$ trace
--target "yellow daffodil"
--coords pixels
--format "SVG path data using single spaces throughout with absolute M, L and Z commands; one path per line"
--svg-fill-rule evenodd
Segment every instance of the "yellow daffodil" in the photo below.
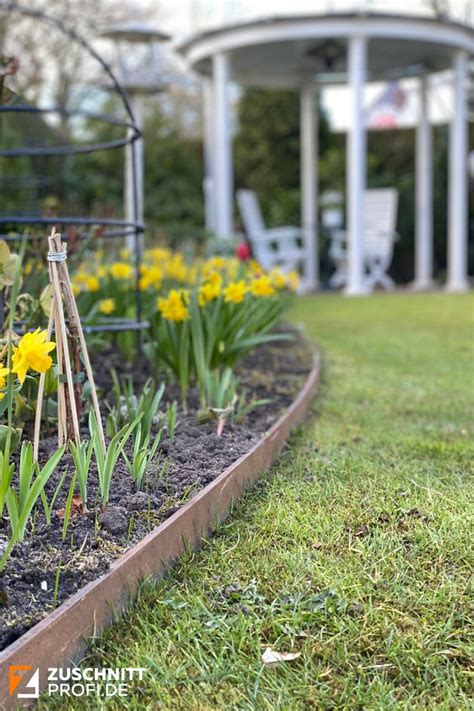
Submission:
M 215 271 L 208 275 L 207 281 L 199 287 L 198 296 L 198 301 L 200 306 L 203 306 L 209 302 L 219 297 L 221 293 L 222 281 L 222 277 Z
M 228 259 L 226 263 L 226 267 L 227 277 L 232 280 L 235 280 L 238 274 L 241 265 L 240 260 L 234 257 Z
M 279 290 L 284 289 L 287 285 L 287 280 L 285 275 L 280 268 L 276 267 L 270 271 L 269 275 L 275 288 Z
M 100 301 L 98 308 L 100 312 L 106 315 L 110 315 L 115 311 L 116 307 L 116 301 L 112 298 L 107 298 Z
M 99 279 L 95 276 L 89 276 L 86 281 L 85 284 L 87 290 L 91 292 L 95 292 L 99 290 L 100 288 L 100 284 Z
M 161 247 L 157 247 L 146 251 L 144 255 L 145 260 L 149 260 L 154 263 L 159 264 L 164 262 L 168 260 L 171 256 L 171 252 L 169 249 Z
M 209 273 L 218 270 L 223 270 L 226 265 L 226 258 L 219 256 L 214 256 L 208 260 L 204 266 L 204 272 Z
M 38 329 L 32 333 L 26 333 L 20 340 L 18 346 L 14 348 L 12 360 L 12 372 L 16 373 L 20 382 L 23 383 L 29 369 L 33 370 L 39 373 L 47 372 L 52 364 L 52 358 L 48 355 L 55 347 L 55 343 L 46 341 L 47 335 L 47 331 Z
M 130 279 L 133 275 L 133 267 L 125 262 L 114 262 L 110 268 L 110 272 L 113 278 L 119 280 L 125 280 Z
M 272 284 L 270 277 L 264 274 L 254 279 L 251 283 L 250 288 L 252 292 L 255 296 L 260 296 L 267 297 L 275 295 L 275 290 Z
M 176 253 L 167 261 L 165 265 L 166 269 L 166 273 L 169 279 L 183 283 L 187 281 L 188 271 L 187 267 L 184 262 L 184 256 L 180 253 Z
M 187 319 L 189 315 L 188 309 L 185 303 L 186 296 L 176 290 L 171 290 L 166 298 L 162 297 L 159 298 L 157 304 L 158 309 L 165 320 L 181 322 Z
M 163 275 L 161 269 L 157 266 L 151 265 L 153 266 L 142 265 L 141 269 L 140 286 L 141 290 L 145 291 L 150 288 L 160 289 L 161 284 Z
M 74 282 L 79 288 L 86 287 L 87 281 L 88 280 L 90 275 L 87 273 L 81 268 L 74 277 Z
M 227 303 L 233 303 L 238 304 L 243 302 L 245 298 L 247 291 L 247 287 L 244 281 L 241 280 L 236 282 L 230 282 L 223 292 L 224 296 L 224 301 Z
M 248 264 L 250 271 L 254 273 L 255 274 L 262 274 L 264 270 L 262 268 L 260 264 L 255 260 L 249 260 Z
M 4 390 L 3 389 L 6 385 L 6 378 L 10 371 L 10 369 L 6 367 L 4 367 L 3 363 L 0 362 L 0 390 Z M 5 393 L 1 392 L 0 393 L 0 402 L 5 397 Z
M 286 276 L 287 285 L 292 291 L 296 291 L 298 289 L 299 283 L 299 275 L 297 271 L 290 271 Z

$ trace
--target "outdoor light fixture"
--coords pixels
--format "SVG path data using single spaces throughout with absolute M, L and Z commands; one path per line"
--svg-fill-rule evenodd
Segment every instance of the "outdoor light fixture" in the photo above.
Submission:
M 306 51 L 306 56 L 319 61 L 323 68 L 325 70 L 329 72 L 333 70 L 338 61 L 344 58 L 346 54 L 346 49 L 342 44 L 331 40 L 329 40 Z

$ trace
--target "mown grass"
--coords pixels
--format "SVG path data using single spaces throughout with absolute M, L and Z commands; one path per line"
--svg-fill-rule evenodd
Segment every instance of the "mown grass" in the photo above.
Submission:
M 325 297 L 299 299 L 292 313 L 324 352 L 324 376 L 313 419 L 296 435 L 271 472 L 247 495 L 213 539 L 196 554 L 190 554 L 159 586 L 143 588 L 138 606 L 100 639 L 87 663 L 101 666 L 140 666 L 148 668 L 146 682 L 135 687 L 126 702 L 112 701 L 106 708 L 157 709 L 462 709 L 471 707 L 472 682 L 469 593 L 469 574 L 472 567 L 472 508 L 474 360 L 474 301 L 471 296 L 382 295 L 364 299 Z M 281 652 L 302 652 L 297 660 L 264 667 L 260 656 L 267 646 Z M 47 709 L 98 708 L 98 700 L 48 701 Z

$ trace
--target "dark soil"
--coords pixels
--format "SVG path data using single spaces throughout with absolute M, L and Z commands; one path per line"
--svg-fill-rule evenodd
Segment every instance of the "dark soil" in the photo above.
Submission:
M 298 333 L 292 329 L 292 342 L 280 341 L 260 347 L 246 357 L 237 369 L 240 382 L 254 398 L 271 400 L 250 413 L 243 422 L 227 422 L 221 437 L 216 437 L 216 421 L 200 424 L 196 416 L 197 394 L 191 393 L 189 412 L 186 416 L 180 410 L 174 439 L 163 438 L 156 458 L 148 472 L 141 492 L 137 492 L 123 460 L 119 460 L 113 475 L 109 506 L 105 512 L 92 505 L 98 498 L 97 474 L 93 463 L 89 479 L 89 512 L 75 515 L 69 522 L 66 538 L 62 540 L 63 522 L 57 513 L 65 506 L 68 484 L 64 485 L 56 501 L 49 527 L 42 506 L 37 506 L 25 541 L 15 547 L 0 579 L 0 650 L 5 648 L 85 584 L 99 577 L 107 571 L 111 563 L 174 512 L 187 500 L 218 476 L 221 472 L 251 448 L 289 405 L 304 382 L 312 362 L 311 350 Z M 137 392 L 150 374 L 145 363 L 126 368 L 117 354 L 112 352 L 95 360 L 94 369 L 97 382 L 107 399 L 110 395 L 111 379 L 110 370 L 113 366 L 120 375 L 131 372 Z M 68 453 L 46 487 L 46 497 L 50 500 L 66 467 L 73 472 L 72 459 Z M 40 462 L 47 459 L 56 446 L 56 436 L 43 439 L 40 452 Z M 176 386 L 169 384 L 163 402 L 177 399 Z M 6 537 L 1 533 L 7 525 L 6 519 L 0 519 L 0 553 Z M 59 582 L 55 594 L 55 579 Z

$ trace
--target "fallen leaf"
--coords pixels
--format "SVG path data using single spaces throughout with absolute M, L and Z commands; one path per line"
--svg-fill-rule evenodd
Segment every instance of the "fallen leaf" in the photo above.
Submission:
M 289 653 L 281 653 L 274 651 L 270 648 L 266 648 L 265 652 L 262 655 L 262 660 L 264 664 L 269 665 L 274 664 L 280 662 L 291 661 L 301 656 L 301 652 Z
M 77 494 L 72 497 L 71 503 L 70 516 L 71 520 L 75 518 L 79 515 L 84 515 L 88 513 L 88 510 L 84 503 L 80 494 Z M 65 508 L 62 508 L 58 510 L 57 509 L 56 514 L 60 519 L 64 519 L 65 515 Z

